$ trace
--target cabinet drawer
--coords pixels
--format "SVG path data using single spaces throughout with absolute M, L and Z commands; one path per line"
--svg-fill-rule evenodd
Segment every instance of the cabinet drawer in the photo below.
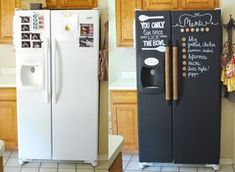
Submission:
M 123 91 L 117 90 L 113 91 L 111 91 L 111 102 L 114 103 L 137 103 L 137 94 L 135 90 L 132 91 L 128 90 Z
M 0 88 L 0 101 L 11 101 L 9 100 L 13 101 L 16 100 L 16 89 L 14 88 Z

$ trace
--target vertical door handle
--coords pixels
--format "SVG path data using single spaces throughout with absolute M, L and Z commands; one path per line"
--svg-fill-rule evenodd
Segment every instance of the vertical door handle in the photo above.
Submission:
M 165 52 L 165 98 L 166 100 L 170 100 L 171 96 L 170 98 L 171 95 L 170 90 L 170 48 L 168 47 L 166 47 Z
M 178 60 L 177 53 L 178 55 L 178 50 L 176 46 L 174 46 L 173 49 L 173 100 L 178 100 Z
M 53 55 L 52 58 L 53 56 L 52 61 L 52 100 L 53 104 L 56 104 L 56 63 L 57 49 L 56 40 L 54 37 L 53 42 L 53 49 L 52 47 L 53 52 L 52 53 Z
M 49 40 L 47 37 L 46 41 L 45 50 L 45 63 L 44 61 L 45 67 L 45 99 L 46 103 L 49 103 L 50 99 L 49 101 L 50 97 L 49 99 L 50 95 L 50 87 L 49 80 L 50 70 L 49 63 L 50 65 L 49 58 L 50 60 L 49 55 Z

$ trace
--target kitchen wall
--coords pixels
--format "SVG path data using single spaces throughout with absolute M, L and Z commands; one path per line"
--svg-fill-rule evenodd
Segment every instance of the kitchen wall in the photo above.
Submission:
M 223 158 L 233 158 L 233 163 L 235 163 L 235 117 L 234 119 L 235 113 L 235 103 L 232 103 L 227 100 L 223 98 L 222 105 L 222 132 L 221 136 L 222 140 L 221 139 L 222 148 L 221 153 Z M 221 0 L 220 4 L 222 11 L 222 19 L 224 24 L 225 24 L 229 21 L 229 17 L 231 13 L 234 19 L 235 17 L 235 6 L 233 5 L 235 2 L 235 0 Z M 227 35 L 225 30 L 224 28 L 224 35 L 223 33 L 224 42 L 227 38 Z M 235 33 L 233 36 L 233 40 L 235 41 Z
M 99 132 L 99 155 L 101 156 L 100 158 L 106 159 L 108 154 L 108 82 L 106 81 L 101 81 L 100 84 L 100 105 Z M 101 44 L 103 43 L 104 35 L 104 24 L 108 19 L 108 0 L 99 0 L 99 7 L 101 15 Z
M 118 48 L 116 45 L 116 37 L 115 4 L 115 0 L 110 0 L 109 11 L 110 33 L 111 33 L 109 38 L 110 44 L 110 58 L 109 62 L 110 62 L 109 70 L 110 74 L 109 73 L 110 78 L 109 83 L 111 83 L 120 80 L 121 72 L 131 71 L 135 71 L 135 62 L 136 64 L 135 55 L 135 48 Z M 235 120 L 235 103 L 232 103 L 222 97 L 222 112 L 221 135 L 221 159 L 225 160 L 225 163 L 231 163 L 232 158 L 235 164 L 235 126 L 234 128 Z M 224 23 L 228 22 L 229 18 L 229 14 L 233 14 L 234 19 L 235 17 L 235 8 L 234 4 L 235 0 L 221 0 L 221 8 L 223 12 L 223 21 Z M 235 36 L 234 39 L 235 41 Z
M 109 61 L 109 83 L 111 83 L 120 80 L 121 74 L 121 72 L 135 72 L 135 52 L 134 48 L 118 48 L 116 45 L 116 34 L 115 7 L 115 0 L 109 0 L 109 26 L 110 30 L 109 42 L 109 52 L 110 56 Z
M 15 67 L 15 58 L 12 50 L 13 48 L 13 46 L 11 45 L 0 45 L 0 68 L 5 67 Z

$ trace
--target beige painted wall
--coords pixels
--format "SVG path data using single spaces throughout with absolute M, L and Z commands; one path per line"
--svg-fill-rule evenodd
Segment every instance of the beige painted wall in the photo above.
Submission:
M 99 132 L 99 155 L 104 156 L 102 157 L 107 158 L 108 152 L 108 82 L 106 81 L 102 81 L 100 84 L 100 113 Z M 108 19 L 108 0 L 99 0 L 99 7 L 101 14 L 101 44 L 103 43 L 104 33 L 104 24 Z

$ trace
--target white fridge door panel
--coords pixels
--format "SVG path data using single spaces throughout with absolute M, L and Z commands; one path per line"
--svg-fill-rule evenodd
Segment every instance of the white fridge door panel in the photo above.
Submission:
M 19 158 L 20 160 L 39 159 L 51 159 L 52 150 L 51 143 L 52 145 L 51 137 L 52 139 L 51 118 L 50 89 L 50 49 L 49 45 L 50 35 L 50 12 L 47 10 L 40 10 L 36 11 L 28 10 L 24 10 L 16 12 L 14 19 L 14 40 L 16 51 L 16 71 L 17 99 L 17 110 L 18 132 Z M 36 25 L 39 18 L 40 18 L 40 27 L 34 28 L 35 22 L 32 21 L 36 18 Z M 29 47 L 22 47 L 22 42 L 28 42 Z M 33 47 L 33 44 L 40 42 L 41 48 L 37 47 Z M 22 26 L 27 26 L 27 30 L 22 30 Z M 23 86 L 22 81 L 24 81 Z
M 52 23 L 52 47 L 55 49 L 51 51 L 57 54 L 52 54 L 52 66 L 57 69 L 52 69 L 52 84 L 54 100 L 52 104 L 53 134 L 53 159 L 58 160 L 70 160 L 93 161 L 97 160 L 98 136 L 98 95 L 99 91 L 98 72 L 98 58 L 99 40 L 98 36 L 99 30 L 98 24 L 99 22 L 98 11 L 94 10 L 90 11 L 86 9 L 81 11 L 56 11 L 52 11 L 51 15 Z M 92 26 L 92 30 L 90 36 L 93 42 L 93 46 L 83 47 L 79 44 L 81 23 L 85 24 L 81 26 Z M 60 13 L 64 13 L 65 16 L 73 15 L 73 17 L 77 23 L 69 23 L 68 27 L 73 26 L 77 30 L 66 28 L 66 26 L 61 26 L 61 22 L 66 24 L 61 17 Z M 73 31 L 72 35 L 76 37 L 70 40 L 70 32 L 67 36 L 63 35 L 57 35 L 58 28 L 60 26 L 69 31 Z M 88 20 L 83 20 L 85 16 Z
M 51 108 L 50 104 L 45 103 L 44 91 L 38 92 L 17 92 L 17 97 L 18 101 L 17 105 L 18 121 L 18 131 L 19 159 L 27 160 L 28 159 L 51 159 L 51 151 L 52 153 L 51 146 Z

